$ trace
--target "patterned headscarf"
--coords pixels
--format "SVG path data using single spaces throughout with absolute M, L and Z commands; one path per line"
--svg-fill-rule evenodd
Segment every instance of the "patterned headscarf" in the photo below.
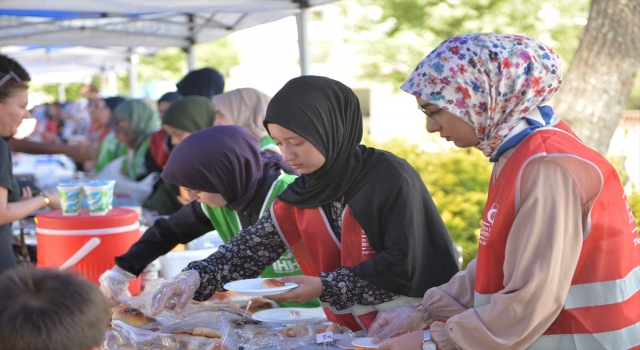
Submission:
M 557 120 L 551 107 L 542 105 L 556 93 L 561 83 L 561 73 L 560 58 L 556 52 L 546 45 L 527 37 L 522 36 L 487 33 L 476 33 L 452 37 L 442 43 L 420 62 L 407 81 L 402 85 L 401 89 L 454 114 L 473 126 L 480 141 L 476 147 L 494 162 L 507 149 L 516 145 L 527 135 L 537 128 L 555 123 Z

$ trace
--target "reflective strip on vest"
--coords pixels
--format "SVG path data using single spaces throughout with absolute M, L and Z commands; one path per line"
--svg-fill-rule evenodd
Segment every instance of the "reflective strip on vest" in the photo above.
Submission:
M 617 280 L 601 282 L 573 285 L 570 287 L 568 296 L 564 304 L 564 309 L 569 309 L 582 307 L 595 306 L 619 303 L 632 297 L 636 292 L 640 291 L 640 266 L 638 266 L 623 278 Z
M 566 299 L 562 309 L 569 309 L 605 305 L 619 303 L 629 299 L 640 290 L 640 266 L 635 268 L 626 276 L 620 279 L 610 281 L 571 285 Z M 489 304 L 492 294 L 481 294 L 474 291 L 474 308 Z
M 640 267 L 636 267 L 626 276 L 618 280 L 572 285 L 563 306 L 563 310 L 610 305 L 614 305 L 630 299 L 636 295 L 640 289 Z M 640 345 L 640 322 L 628 327 L 614 331 L 593 333 L 550 335 L 543 335 L 531 345 L 528 349 L 626 349 Z M 474 297 L 474 309 L 489 304 L 492 294 L 482 294 L 475 292 Z
M 592 334 L 576 334 L 548 335 L 542 336 L 526 349 L 537 350 L 560 349 L 610 349 L 614 350 L 621 349 L 629 349 L 635 347 L 640 346 L 640 322 L 619 330 Z

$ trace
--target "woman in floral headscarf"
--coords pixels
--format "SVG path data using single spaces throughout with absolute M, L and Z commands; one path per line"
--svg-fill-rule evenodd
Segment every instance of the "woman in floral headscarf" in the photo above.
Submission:
M 640 345 L 640 288 L 636 282 L 640 276 L 640 240 L 618 176 L 613 166 L 595 151 L 585 146 L 567 125 L 557 119 L 552 108 L 543 104 L 555 94 L 561 82 L 559 55 L 546 45 L 522 36 L 490 34 L 468 34 L 450 38 L 441 44 L 420 63 L 401 89 L 415 96 L 420 109 L 427 115 L 427 131 L 433 132 L 461 147 L 476 147 L 495 163 L 487 201 L 482 218 L 478 257 L 447 283 L 427 290 L 422 301 L 409 308 L 379 314 L 369 331 L 377 343 L 393 335 L 432 326 L 429 331 L 418 331 L 386 341 L 380 349 L 483 349 L 516 348 L 557 349 L 630 348 Z

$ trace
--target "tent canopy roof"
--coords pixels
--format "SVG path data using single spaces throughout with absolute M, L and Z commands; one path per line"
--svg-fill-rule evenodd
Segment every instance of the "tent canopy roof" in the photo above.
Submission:
M 108 72 L 116 72 L 130 68 L 130 57 L 132 53 L 144 55 L 153 54 L 155 51 L 142 48 L 132 49 L 121 47 L 94 48 L 90 47 L 70 47 L 8 46 L 2 48 L 2 52 L 19 61 L 31 75 L 32 81 L 40 83 L 65 82 L 80 81 L 88 77 L 102 74 Z
M 146 47 L 188 47 L 194 44 L 218 39 L 235 31 L 278 20 L 296 13 L 302 7 L 316 6 L 332 2 L 337 0 L 155 0 L 105 0 L 2 0 L 0 15 L 0 46 L 15 45 L 36 45 L 47 46 L 58 45 L 103 47 L 107 46 Z

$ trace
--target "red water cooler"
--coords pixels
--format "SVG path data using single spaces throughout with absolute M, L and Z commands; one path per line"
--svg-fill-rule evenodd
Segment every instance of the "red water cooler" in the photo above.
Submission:
M 114 208 L 105 215 L 101 216 L 90 216 L 87 209 L 81 209 L 78 216 L 63 216 L 60 210 L 47 211 L 37 215 L 35 219 L 38 244 L 38 267 L 58 268 L 64 264 L 73 264 L 69 269 L 95 284 L 99 284 L 98 279 L 101 274 L 114 266 L 114 258 L 125 253 L 141 236 L 137 213 L 133 210 L 122 208 Z M 139 278 L 130 283 L 130 290 L 133 296 L 140 291 Z

